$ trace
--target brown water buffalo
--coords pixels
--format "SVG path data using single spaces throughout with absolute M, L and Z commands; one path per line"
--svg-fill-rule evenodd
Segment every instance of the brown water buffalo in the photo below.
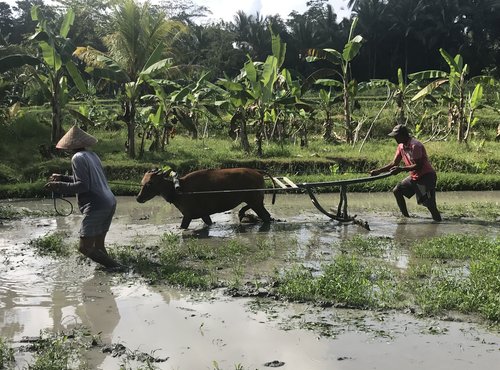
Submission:
M 200 218 L 208 225 L 212 225 L 211 214 L 230 210 L 242 203 L 247 203 L 238 213 L 240 222 L 248 209 L 252 209 L 264 223 L 268 223 L 272 220 L 270 215 L 264 206 L 264 190 L 248 191 L 252 189 L 265 189 L 264 172 L 247 168 L 199 170 L 178 178 L 172 170 L 167 171 L 153 170 L 146 172 L 141 182 L 141 189 L 136 198 L 139 203 L 143 203 L 158 195 L 162 196 L 166 201 L 173 204 L 183 215 L 181 228 L 187 229 L 192 219 Z M 242 189 L 246 191 L 236 192 L 232 191 Z

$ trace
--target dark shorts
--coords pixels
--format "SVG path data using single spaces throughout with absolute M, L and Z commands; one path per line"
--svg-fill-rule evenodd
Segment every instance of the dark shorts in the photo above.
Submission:
M 115 212 L 116 206 L 114 206 L 111 208 L 100 210 L 95 210 L 84 213 L 81 228 L 79 232 L 80 237 L 93 237 L 98 236 L 104 234 L 109 230 L 112 219 Z
M 435 172 L 431 172 L 424 175 L 418 180 L 414 180 L 409 176 L 403 180 L 397 185 L 395 189 L 401 192 L 405 197 L 410 198 L 414 195 L 416 195 L 417 203 L 426 206 L 430 205 L 435 203 L 435 191 L 436 187 L 437 177 Z

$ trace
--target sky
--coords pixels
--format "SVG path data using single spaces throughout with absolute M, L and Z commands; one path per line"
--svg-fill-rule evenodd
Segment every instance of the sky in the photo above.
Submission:
M 306 4 L 307 0 L 193 0 L 194 3 L 208 7 L 212 12 L 211 18 L 215 20 L 223 19 L 225 21 L 232 21 L 234 16 L 238 10 L 242 10 L 249 15 L 254 14 L 258 11 L 263 16 L 279 14 L 284 20 L 294 10 L 302 14 L 307 8 Z M 350 13 L 347 7 L 348 0 L 329 0 L 329 2 L 338 16 L 337 21 L 339 21 L 344 17 L 348 17 Z M 15 5 L 16 0 L 0 0 L 7 3 L 12 6 Z
M 263 16 L 279 14 L 285 19 L 294 10 L 302 14 L 307 8 L 306 4 L 307 0 L 192 0 L 196 3 L 208 7 L 212 12 L 212 16 L 215 20 L 222 19 L 226 21 L 232 21 L 234 16 L 238 10 L 242 10 L 248 14 L 254 14 L 258 11 Z M 338 22 L 344 17 L 347 17 L 351 14 L 347 7 L 347 0 L 330 0 L 329 2 L 338 16 Z

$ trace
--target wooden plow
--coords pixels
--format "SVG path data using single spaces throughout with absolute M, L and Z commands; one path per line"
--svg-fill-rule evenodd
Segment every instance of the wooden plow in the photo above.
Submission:
M 348 212 L 347 189 L 348 185 L 373 181 L 391 176 L 391 173 L 385 173 L 380 175 L 361 178 L 341 180 L 326 182 L 302 183 L 296 184 L 286 177 L 273 177 L 273 181 L 278 185 L 280 190 L 289 191 L 294 190 L 305 191 L 309 196 L 314 206 L 323 214 L 332 219 L 342 223 L 347 223 L 351 222 L 359 225 L 370 231 L 369 226 L 367 222 L 356 218 L 356 215 L 350 216 Z M 340 187 L 340 197 L 336 213 L 333 213 L 325 209 L 319 202 L 314 193 L 313 189 L 323 187 L 331 187 L 336 186 Z

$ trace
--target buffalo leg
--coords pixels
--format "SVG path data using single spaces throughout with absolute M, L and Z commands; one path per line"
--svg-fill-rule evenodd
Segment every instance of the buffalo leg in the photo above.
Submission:
M 205 223 L 206 224 L 210 226 L 213 223 L 209 215 L 205 216 L 201 217 L 201 218 Z
M 272 221 L 271 215 L 270 214 L 265 208 L 263 205 L 259 205 L 259 206 L 250 207 L 258 216 L 263 222 L 268 223 Z
M 246 206 L 242 207 L 238 213 L 239 221 L 241 222 L 243 218 L 244 217 L 247 210 L 251 208 L 249 205 L 244 205 Z
M 190 223 L 192 219 L 185 216 L 184 216 L 182 220 L 180 228 L 181 227 L 182 229 L 186 229 L 188 228 Z

